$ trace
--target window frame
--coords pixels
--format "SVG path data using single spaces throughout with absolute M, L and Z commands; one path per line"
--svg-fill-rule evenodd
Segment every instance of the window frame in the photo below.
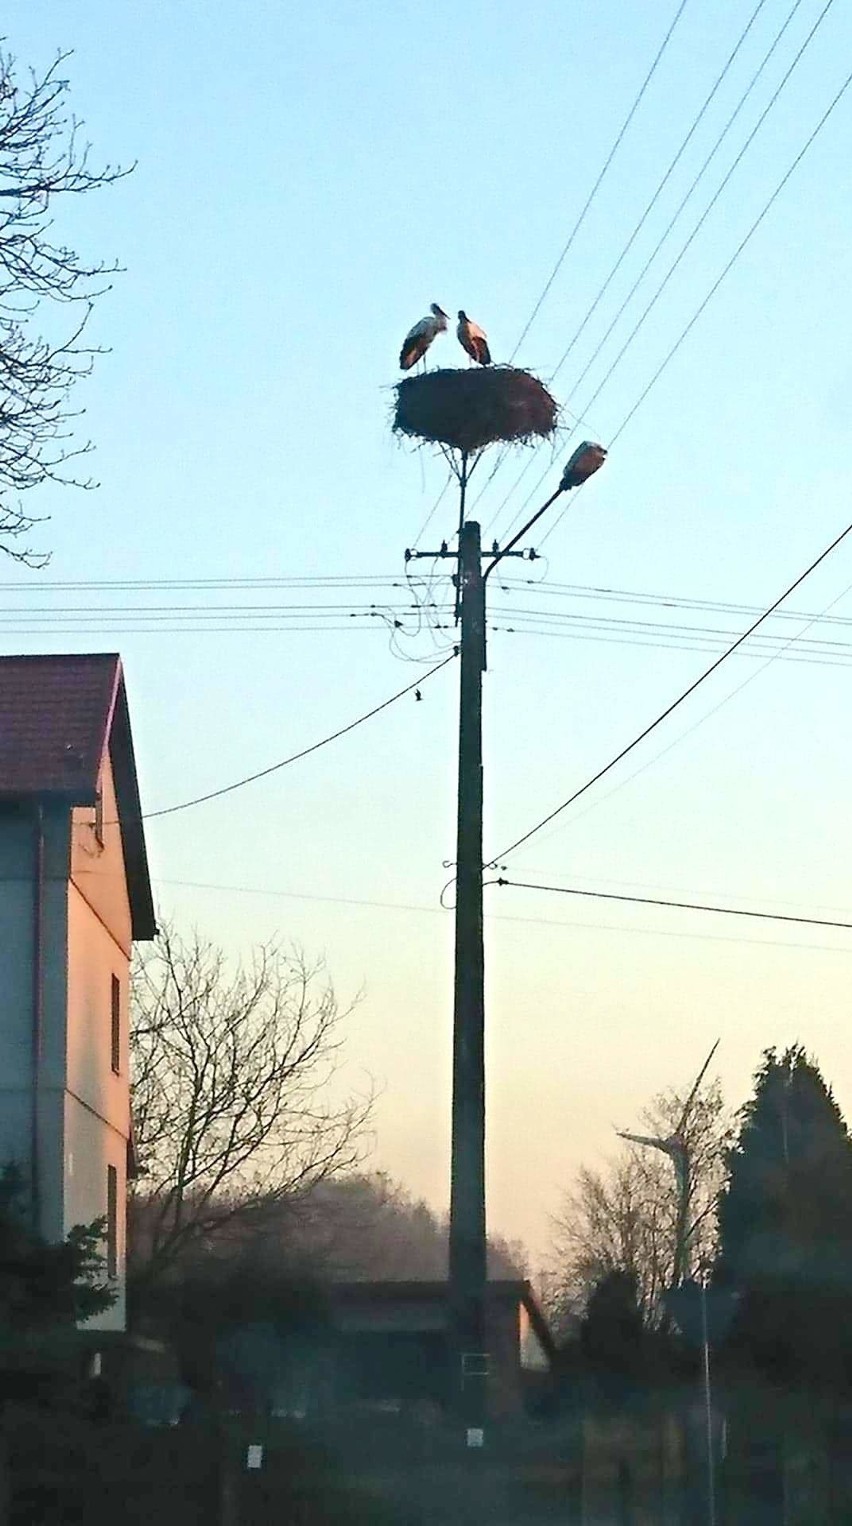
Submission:
M 112 1279 L 116 1279 L 118 1275 L 118 1168 L 108 1163 L 107 1171 L 106 1253 L 106 1264 L 107 1276 Z
M 112 1072 L 117 1075 L 121 1075 L 121 985 L 120 978 L 113 972 L 111 976 L 110 1001 L 110 1059 Z
M 97 789 L 94 810 L 94 817 L 92 825 L 96 841 L 100 847 L 104 847 L 104 808 L 103 791 L 100 785 Z

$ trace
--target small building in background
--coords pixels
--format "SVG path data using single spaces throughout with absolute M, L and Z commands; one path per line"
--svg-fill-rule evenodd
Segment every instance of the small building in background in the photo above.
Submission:
M 448 1285 L 443 1281 L 337 1283 L 330 1288 L 330 1318 L 333 1354 L 333 1401 L 336 1406 L 373 1406 L 394 1412 L 411 1411 L 433 1407 L 436 1413 L 448 1410 L 454 1387 L 450 1355 Z M 527 1279 L 490 1280 L 487 1291 L 486 1328 L 489 1363 L 488 1389 L 490 1410 L 496 1419 L 522 1414 L 532 1384 L 551 1367 L 555 1346 L 548 1326 Z
M 16 1161 L 30 1190 L 34 1224 L 47 1241 L 60 1241 L 75 1224 L 106 1219 L 105 1255 L 118 1298 L 112 1308 L 91 1324 L 104 1330 L 125 1327 L 125 1247 L 127 1175 L 133 1168 L 129 1080 L 129 968 L 133 941 L 152 939 L 156 931 L 123 669 L 117 654 L 0 657 L 0 1165 Z

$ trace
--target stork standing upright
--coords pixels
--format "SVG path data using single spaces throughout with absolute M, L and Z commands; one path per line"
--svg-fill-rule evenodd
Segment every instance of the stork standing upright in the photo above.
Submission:
M 407 371 L 423 358 L 435 338 L 447 329 L 448 316 L 437 303 L 432 303 L 430 313 L 413 326 L 404 340 L 400 354 L 399 363 L 402 370 Z
M 491 364 L 491 357 L 486 335 L 483 329 L 467 316 L 463 310 L 459 310 L 458 315 L 459 321 L 457 329 L 457 336 L 462 346 L 473 361 L 481 365 L 486 366 Z

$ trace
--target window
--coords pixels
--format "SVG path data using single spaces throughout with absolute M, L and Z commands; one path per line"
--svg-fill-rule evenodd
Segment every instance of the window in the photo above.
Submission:
M 121 1049 L 121 988 L 119 979 L 114 973 L 111 977 L 111 1066 L 114 1073 L 120 1073 Z
M 109 1165 L 107 1169 L 107 1208 L 106 1247 L 107 1275 L 111 1278 L 116 1278 L 118 1271 L 118 1174 L 115 1166 Z
M 103 795 L 102 791 L 99 787 L 96 796 L 93 826 L 95 837 L 98 844 L 103 848 L 104 842 L 104 828 Z

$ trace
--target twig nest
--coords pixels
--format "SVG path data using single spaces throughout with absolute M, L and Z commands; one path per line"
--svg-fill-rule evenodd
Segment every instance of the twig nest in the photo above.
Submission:
M 556 430 L 557 403 L 540 380 L 528 371 L 509 366 L 442 369 L 404 378 L 396 386 L 396 402 L 393 431 L 470 454 L 496 442 L 513 443 L 548 437 Z

